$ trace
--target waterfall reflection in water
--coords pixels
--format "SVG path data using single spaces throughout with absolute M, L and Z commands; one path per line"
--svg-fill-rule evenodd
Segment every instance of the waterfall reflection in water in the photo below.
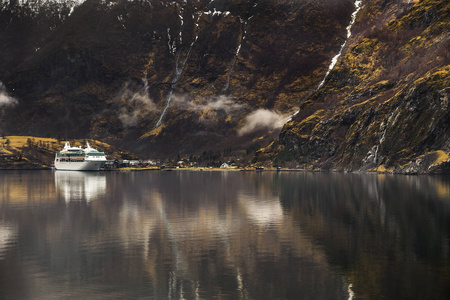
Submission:
M 7 225 L 9 233 L 0 239 L 0 298 L 112 298 L 191 299 L 296 299 L 403 298 L 420 299 L 429 296 L 438 299 L 448 294 L 449 278 L 450 184 L 448 178 L 375 175 L 251 172 L 144 172 L 60 173 L 51 171 L 17 172 L 0 172 L 0 229 Z

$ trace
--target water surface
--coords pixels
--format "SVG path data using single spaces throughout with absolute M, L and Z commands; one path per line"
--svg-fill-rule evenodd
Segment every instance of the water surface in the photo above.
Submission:
M 23 171 L 0 171 L 0 299 L 298 299 L 447 299 L 450 294 L 450 180 L 446 177 L 308 173 L 284 172 L 192 172 L 186 171 L 112 172 Z

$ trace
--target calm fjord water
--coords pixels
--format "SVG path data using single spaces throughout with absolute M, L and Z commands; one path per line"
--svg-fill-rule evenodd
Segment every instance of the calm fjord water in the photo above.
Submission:
M 308 173 L 286 172 L 192 172 L 186 171 L 164 172 L 100 172 L 94 173 L 51 171 L 0 171 L 0 299 L 334 299 L 447 299 L 450 294 L 450 179 L 446 177 Z

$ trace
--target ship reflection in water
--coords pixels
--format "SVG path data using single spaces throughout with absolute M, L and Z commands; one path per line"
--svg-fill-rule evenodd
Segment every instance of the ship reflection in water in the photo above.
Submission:
M 69 201 L 83 201 L 90 202 L 97 197 L 104 195 L 106 192 L 106 176 L 104 172 L 94 172 L 72 171 L 55 171 L 54 175 L 55 177 L 55 185 L 57 190 L 61 192 L 67 204 Z
M 16 242 L 17 234 L 17 226 L 16 226 L 12 224 L 4 223 L 0 221 L 0 260 L 4 258 L 4 254 L 9 250 L 7 249 L 14 247 L 14 243 Z
M 445 299 L 450 285 L 449 229 L 450 219 L 450 184 L 447 178 L 335 174 L 230 172 L 113 172 L 91 173 L 65 172 L 14 172 L 0 177 L 0 220 L 0 298 L 63 299 L 67 298 L 118 299 L 338 299 L 422 298 Z

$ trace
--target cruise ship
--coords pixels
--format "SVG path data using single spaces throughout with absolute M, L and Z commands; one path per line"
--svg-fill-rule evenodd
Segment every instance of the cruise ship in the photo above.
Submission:
M 89 171 L 97 171 L 105 165 L 106 159 L 105 153 L 90 147 L 89 143 L 86 144 L 86 148 L 76 147 L 71 147 L 69 142 L 66 141 L 64 147 L 61 151 L 56 153 L 55 158 L 54 164 L 56 170 Z

